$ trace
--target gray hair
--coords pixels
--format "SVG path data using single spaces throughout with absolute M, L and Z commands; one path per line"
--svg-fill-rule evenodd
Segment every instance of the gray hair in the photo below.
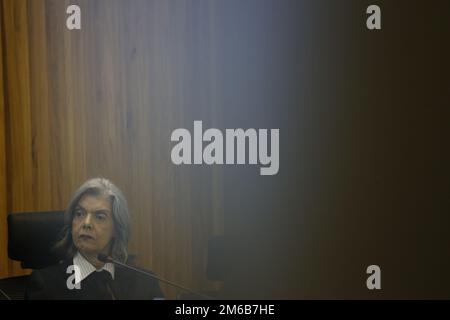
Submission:
M 69 258 L 73 257 L 77 250 L 72 239 L 72 223 L 75 209 L 83 195 L 94 195 L 92 196 L 106 195 L 111 200 L 112 216 L 114 223 L 114 229 L 111 250 L 109 254 L 115 259 L 126 263 L 128 256 L 127 247 L 130 233 L 129 214 L 127 202 L 122 192 L 110 180 L 103 178 L 94 178 L 87 181 L 76 191 L 71 200 L 65 213 L 64 222 L 64 226 L 61 232 L 61 240 L 55 245 L 55 249 L 64 254 Z

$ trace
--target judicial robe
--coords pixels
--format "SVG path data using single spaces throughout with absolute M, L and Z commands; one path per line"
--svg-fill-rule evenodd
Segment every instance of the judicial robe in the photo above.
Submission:
M 38 270 L 34 270 L 31 275 L 29 281 L 25 294 L 25 299 L 80 299 L 97 300 L 104 299 L 113 300 L 111 299 L 124 300 L 130 299 L 137 300 L 145 300 L 160 299 L 164 297 L 157 280 L 134 271 L 118 266 L 115 267 L 115 272 L 114 279 L 111 278 L 107 280 L 103 277 L 98 277 L 100 273 L 94 272 L 81 281 L 79 289 L 67 285 L 68 279 L 72 274 L 67 272 L 68 267 L 74 263 L 71 261 L 65 261 L 53 266 Z

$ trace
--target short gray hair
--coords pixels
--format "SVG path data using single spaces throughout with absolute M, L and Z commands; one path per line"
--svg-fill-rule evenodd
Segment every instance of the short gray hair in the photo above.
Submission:
M 61 232 L 61 240 L 55 245 L 55 249 L 65 254 L 67 258 L 72 258 L 77 251 L 72 239 L 72 223 L 75 209 L 81 199 L 85 195 L 92 195 L 94 196 L 105 195 L 111 200 L 112 216 L 114 223 L 114 229 L 111 249 L 110 254 L 113 258 L 126 263 L 128 256 L 127 247 L 130 234 L 129 212 L 127 202 L 123 194 L 118 187 L 113 184 L 110 180 L 103 178 L 94 178 L 87 181 L 76 191 L 71 200 L 65 213 L 64 222 L 64 226 Z

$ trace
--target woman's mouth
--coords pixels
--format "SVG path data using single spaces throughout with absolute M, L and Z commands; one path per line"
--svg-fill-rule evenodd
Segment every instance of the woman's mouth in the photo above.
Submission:
M 89 235 L 81 235 L 80 234 L 79 239 L 84 240 L 95 240 L 94 237 L 93 237 Z

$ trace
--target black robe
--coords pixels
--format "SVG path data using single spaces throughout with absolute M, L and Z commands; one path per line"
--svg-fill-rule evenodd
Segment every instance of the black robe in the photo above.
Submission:
M 93 272 L 80 283 L 81 289 L 69 289 L 67 285 L 68 278 L 74 274 L 67 273 L 67 269 L 73 262 L 64 261 L 57 265 L 51 266 L 44 269 L 34 270 L 30 277 L 28 285 L 25 294 L 25 299 L 119 299 L 128 299 L 143 300 L 162 299 L 164 296 L 160 288 L 157 280 L 139 273 L 116 265 L 114 281 L 111 277 L 109 281 L 97 276 L 98 272 Z

